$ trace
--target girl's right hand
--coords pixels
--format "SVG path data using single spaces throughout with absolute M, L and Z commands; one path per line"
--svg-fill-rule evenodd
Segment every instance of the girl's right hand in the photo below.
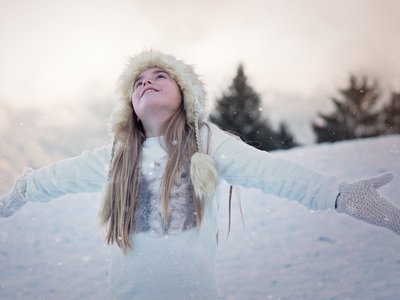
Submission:
M 12 189 L 6 194 L 0 197 L 0 217 L 8 217 L 12 215 L 19 209 L 27 202 L 25 195 L 26 191 L 26 175 L 34 170 L 29 168 L 25 170 L 22 174 L 17 180 Z

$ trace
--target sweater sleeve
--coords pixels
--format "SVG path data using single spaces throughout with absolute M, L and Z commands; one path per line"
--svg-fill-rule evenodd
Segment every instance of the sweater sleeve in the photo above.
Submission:
M 111 145 L 106 145 L 90 151 L 84 151 L 78 156 L 58 161 L 47 166 L 36 170 L 30 173 L 26 177 L 26 192 L 25 196 L 27 201 L 36 201 L 45 202 L 69 193 L 90 192 L 100 191 L 106 182 L 109 167 L 109 163 L 111 156 Z
M 318 210 L 324 210 L 330 208 L 334 208 L 338 190 L 339 183 L 337 177 L 321 175 L 313 170 L 299 164 L 279 158 L 275 158 L 272 154 L 257 149 L 245 143 L 238 138 L 223 131 L 213 124 L 210 124 L 211 134 L 209 146 L 209 153 L 215 160 L 220 178 L 232 185 L 239 185 L 246 188 L 257 188 L 266 194 L 271 194 L 291 200 L 297 201 L 309 209 Z

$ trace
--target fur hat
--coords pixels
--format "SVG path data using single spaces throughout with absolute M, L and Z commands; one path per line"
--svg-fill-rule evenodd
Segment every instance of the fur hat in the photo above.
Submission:
M 133 85 L 137 78 L 142 72 L 151 67 L 157 67 L 167 72 L 177 83 L 181 90 L 183 97 L 184 108 L 186 113 L 187 121 L 195 130 L 198 151 L 191 157 L 190 175 L 196 196 L 202 199 L 208 198 L 215 192 L 217 181 L 217 173 L 215 163 L 211 157 L 205 153 L 202 148 L 199 127 L 199 120 L 203 120 L 205 116 L 205 107 L 206 95 L 204 86 L 192 66 L 177 59 L 173 56 L 156 51 L 150 50 L 129 58 L 127 65 L 120 77 L 117 87 L 117 92 L 125 104 L 130 103 L 133 91 Z M 109 180 L 111 176 L 111 169 L 110 167 Z M 113 141 L 115 146 L 116 140 Z M 112 154 L 114 153 L 114 148 Z

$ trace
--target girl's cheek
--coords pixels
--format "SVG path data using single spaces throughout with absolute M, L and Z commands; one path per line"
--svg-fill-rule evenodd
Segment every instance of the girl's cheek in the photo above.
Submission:
M 140 88 L 136 88 L 133 93 L 132 96 L 133 98 L 138 99 L 139 99 L 139 96 L 141 92 L 141 88 L 139 87 Z
M 136 102 L 137 98 L 138 100 L 137 91 L 135 91 L 132 95 L 131 99 L 132 103 Z

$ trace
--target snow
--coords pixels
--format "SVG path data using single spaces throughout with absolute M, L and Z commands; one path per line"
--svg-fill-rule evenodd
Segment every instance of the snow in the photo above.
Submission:
M 228 222 L 228 187 L 223 185 L 220 202 L 220 241 L 217 256 L 217 276 L 220 299 L 398 299 L 400 294 L 400 237 L 388 230 L 366 224 L 331 210 L 325 211 L 310 211 L 295 202 L 288 201 L 250 189 L 240 189 L 239 193 L 244 217 L 245 229 L 242 224 L 238 203 L 234 194 L 232 208 L 232 226 L 230 236 L 226 241 Z M 45 204 L 30 203 L 9 219 L 0 219 L 0 299 L 110 299 L 108 288 L 108 272 L 110 257 L 110 249 L 104 242 L 97 222 L 100 194 L 68 195 Z M 276 156 L 299 162 L 325 174 L 333 175 L 350 182 L 358 179 L 371 177 L 389 171 L 396 175 L 393 181 L 379 190 L 382 195 L 400 207 L 400 134 L 383 137 L 301 147 L 286 151 L 273 152 Z

